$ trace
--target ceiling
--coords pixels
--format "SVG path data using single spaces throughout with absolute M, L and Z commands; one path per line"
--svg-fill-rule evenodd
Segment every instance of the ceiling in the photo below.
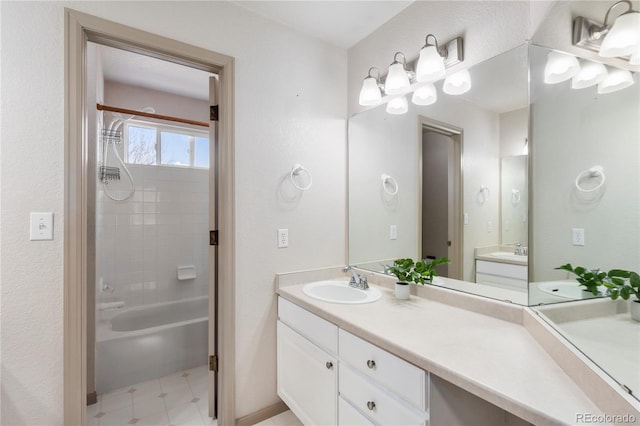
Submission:
M 363 0 L 355 1 L 330 1 L 294 0 L 292 1 L 238 1 L 234 3 L 272 20 L 280 23 L 297 31 L 315 38 L 323 40 L 338 47 L 347 49 L 353 46 L 370 34 L 383 24 L 414 2 L 412 0 L 370 1 Z
M 369 0 L 347 1 L 333 1 L 293 0 L 291 1 L 239 1 L 233 2 L 244 8 L 295 30 L 344 49 L 351 47 L 370 34 L 377 28 L 411 4 L 414 0 L 375 1 Z M 98 45 L 98 49 L 102 59 L 104 79 L 203 100 L 208 100 L 208 78 L 211 74 L 181 65 L 114 48 Z

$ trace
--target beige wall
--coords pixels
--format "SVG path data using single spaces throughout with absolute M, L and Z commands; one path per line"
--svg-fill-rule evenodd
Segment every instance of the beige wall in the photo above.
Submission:
M 278 401 L 275 391 L 275 319 L 274 274 L 280 272 L 342 264 L 345 260 L 345 182 L 346 52 L 296 33 L 227 2 L 2 2 L 2 148 L 1 191 L 2 213 L 2 424 L 62 425 L 62 400 L 63 244 L 62 237 L 64 182 L 64 6 L 236 57 L 236 129 L 237 321 L 237 416 L 243 416 Z M 279 196 L 282 180 L 296 161 L 312 171 L 315 185 L 295 202 L 285 202 Z M 56 222 L 53 242 L 28 242 L 28 212 L 53 210 Z M 289 228 L 290 248 L 276 249 L 276 228 Z

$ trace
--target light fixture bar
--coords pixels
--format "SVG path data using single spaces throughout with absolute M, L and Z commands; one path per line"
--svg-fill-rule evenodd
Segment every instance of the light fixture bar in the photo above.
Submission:
M 440 48 L 440 52 L 444 59 L 445 68 L 451 67 L 463 61 L 464 60 L 463 39 L 462 37 L 458 37 L 450 41 Z M 442 55 L 442 50 L 445 50 L 446 55 Z

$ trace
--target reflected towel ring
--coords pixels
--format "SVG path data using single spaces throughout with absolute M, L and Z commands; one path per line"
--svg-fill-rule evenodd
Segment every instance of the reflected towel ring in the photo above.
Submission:
M 600 189 L 604 184 L 606 179 L 605 177 L 604 170 L 602 166 L 597 165 L 582 172 L 576 177 L 575 184 L 577 190 L 584 193 L 588 193 L 596 191 Z M 580 181 L 587 178 L 601 178 L 600 183 L 593 188 L 589 189 L 585 189 L 580 185 Z
M 301 191 L 304 191 L 311 188 L 313 181 L 311 173 L 304 167 L 300 164 L 296 163 L 292 168 L 290 174 L 290 179 L 295 188 Z M 294 176 L 298 176 L 303 173 L 308 176 L 309 183 L 305 186 L 299 185 L 294 178 Z
M 511 202 L 513 206 L 517 206 L 521 200 L 521 194 L 520 190 L 516 189 L 512 189 L 511 200 Z
M 397 183 L 396 179 L 387 174 L 383 174 L 381 175 L 382 183 L 382 187 L 385 193 L 392 196 L 397 194 L 399 189 L 398 183 Z M 388 186 L 391 186 L 392 190 L 388 189 Z
M 488 187 L 484 185 L 482 185 L 478 193 L 478 201 L 482 204 L 483 204 L 489 199 L 490 195 L 490 191 Z

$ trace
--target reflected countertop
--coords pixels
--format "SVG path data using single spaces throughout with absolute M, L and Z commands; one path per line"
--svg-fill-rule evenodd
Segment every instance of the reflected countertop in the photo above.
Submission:
M 519 255 L 515 254 L 515 248 L 512 246 L 491 246 L 489 247 L 479 247 L 475 249 L 475 259 L 503 263 L 527 266 L 528 264 L 528 255 Z

